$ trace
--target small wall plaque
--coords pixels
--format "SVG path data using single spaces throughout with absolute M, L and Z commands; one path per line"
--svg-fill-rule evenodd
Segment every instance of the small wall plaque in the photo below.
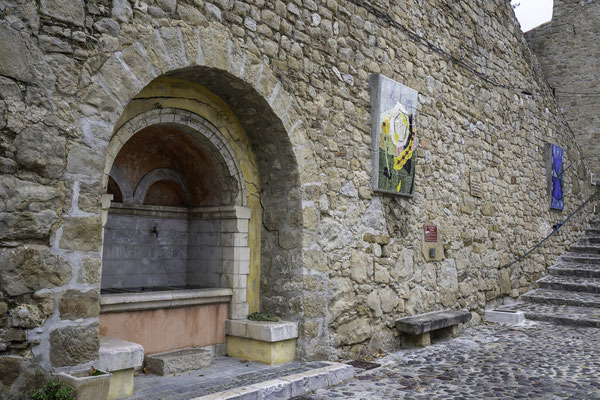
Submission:
M 425 242 L 437 242 L 438 240 L 438 230 L 437 226 L 429 225 L 425 225 L 424 228 L 424 238 Z
M 482 191 L 482 186 L 478 176 L 471 174 L 470 177 L 470 192 L 473 197 L 483 198 Z
M 429 222 L 423 226 L 422 247 L 422 252 L 423 256 L 426 261 L 441 261 L 444 257 L 443 238 L 439 231 L 438 226 L 433 224 L 432 222 Z

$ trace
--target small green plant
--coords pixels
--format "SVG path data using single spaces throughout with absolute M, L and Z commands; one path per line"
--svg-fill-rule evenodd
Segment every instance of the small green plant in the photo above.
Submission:
M 248 314 L 248 318 L 249 320 L 258 321 L 265 321 L 278 322 L 280 319 L 267 313 L 264 313 L 256 312 L 249 315 Z
M 42 388 L 33 393 L 31 400 L 75 400 L 74 389 L 63 384 L 57 380 L 53 380 L 49 382 Z
M 96 369 L 92 366 L 89 371 L 88 370 L 90 376 L 96 376 L 103 375 L 106 373 L 102 371 Z

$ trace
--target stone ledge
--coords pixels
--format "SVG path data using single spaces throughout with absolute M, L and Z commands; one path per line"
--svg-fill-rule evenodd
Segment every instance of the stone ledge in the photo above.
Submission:
M 449 311 L 439 311 L 402 318 L 396 321 L 396 327 L 400 332 L 417 335 L 463 323 L 468 322 L 471 318 L 471 313 L 465 310 L 453 311 L 447 310 Z
M 119 339 L 100 336 L 99 360 L 96 368 L 101 370 L 110 372 L 133 368 L 138 368 L 142 366 L 144 358 L 144 349 L 140 344 L 129 342 Z
M 229 303 L 233 292 L 230 288 L 216 288 L 214 289 L 177 290 L 169 291 L 138 293 L 114 294 L 109 294 L 101 295 L 100 308 L 100 313 L 133 311 L 170 308 L 204 304 L 221 303 Z
M 353 377 L 354 375 L 354 368 L 348 365 L 331 362 L 327 362 L 328 366 L 310 371 L 290 375 L 264 382 L 252 384 L 245 386 L 191 399 L 192 400 L 231 400 L 254 399 L 288 399 L 294 397 L 305 395 L 316 390 L 330 386 L 336 385 Z
M 298 338 L 298 327 L 296 322 L 287 322 L 283 321 L 279 322 L 257 321 L 245 320 L 226 320 L 226 324 L 225 329 L 226 335 L 258 340 L 272 343 L 292 339 Z

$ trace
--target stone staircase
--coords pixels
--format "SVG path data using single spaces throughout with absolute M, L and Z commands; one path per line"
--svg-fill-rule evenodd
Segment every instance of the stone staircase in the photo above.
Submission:
M 522 303 L 501 307 L 497 311 L 510 312 L 522 311 L 527 319 L 570 325 L 593 327 L 600 327 L 600 218 L 596 218 L 585 231 L 576 244 L 570 247 L 569 252 L 559 258 L 558 263 L 548 269 L 548 275 L 538 280 L 536 289 L 521 296 Z

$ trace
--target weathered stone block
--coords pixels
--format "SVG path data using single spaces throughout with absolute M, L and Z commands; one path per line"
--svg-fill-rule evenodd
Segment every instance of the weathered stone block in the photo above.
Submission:
M 145 365 L 154 373 L 161 376 L 174 374 L 178 373 L 207 367 L 211 364 L 213 355 L 211 350 L 207 348 L 189 348 L 187 349 L 149 355 L 145 356 Z
M 80 210 L 86 212 L 95 213 L 99 213 L 101 209 L 101 203 L 102 195 L 100 185 L 89 185 L 81 182 L 78 201 L 78 205 Z
M 16 137 L 14 143 L 17 148 L 16 160 L 20 167 L 37 173 L 43 176 L 51 178 L 57 178 L 62 176 L 65 167 L 66 143 L 66 139 L 60 135 L 56 129 L 39 125 L 26 128 Z
M 59 245 L 62 249 L 80 251 L 99 251 L 101 244 L 101 239 L 102 227 L 100 217 L 78 217 L 66 220 L 63 226 L 63 230 Z
M 11 323 L 13 327 L 25 328 L 29 329 L 37 327 L 42 325 L 46 319 L 46 318 L 35 305 L 25 304 L 24 305 L 20 305 L 12 309 L 10 313 L 11 315 Z
M 132 19 L 133 15 L 133 11 L 130 4 L 128 0 L 113 0 L 113 6 L 111 12 L 111 16 L 116 20 L 123 23 L 127 23 Z
M 355 306 L 355 296 L 351 281 L 349 278 L 339 277 L 335 277 L 329 281 L 329 305 L 328 309 L 329 313 L 329 318 L 333 321 L 338 318 L 341 314 Z
M 16 296 L 28 293 L 32 293 L 43 288 L 50 288 L 63 285 L 71 280 L 71 265 L 57 256 L 51 254 L 49 249 L 42 246 L 28 246 L 11 249 L 0 249 L 0 285 L 6 293 L 12 296 Z
M 3 355 L 0 358 L 0 381 L 4 387 L 10 387 L 16 380 L 19 376 L 21 372 L 21 363 L 27 361 L 23 358 L 17 356 Z
M 468 322 L 471 318 L 471 313 L 465 310 L 461 310 L 459 311 L 444 311 L 428 313 L 409 317 L 402 318 L 396 321 L 396 325 L 397 329 L 408 334 L 417 335 L 439 329 L 445 328 L 450 326 Z
M 39 211 L 47 208 L 58 209 L 62 198 L 60 191 L 53 187 L 25 181 L 9 176 L 2 176 L 0 179 L 0 198 L 4 203 L 4 211 L 21 211 L 26 210 Z
M 34 56 L 28 45 L 28 41 L 25 36 L 20 34 L 18 31 L 11 28 L 6 20 L 0 22 L 0 37 L 2 37 L 2 41 L 0 41 L 0 75 L 17 79 L 18 80 L 28 82 L 35 80 L 34 72 L 32 67 L 35 61 L 37 61 L 39 56 Z
M 371 256 L 362 252 L 353 249 L 351 256 L 350 263 L 350 273 L 353 280 L 359 283 L 365 283 L 373 269 L 373 261 Z
M 80 364 L 94 360 L 98 358 L 99 342 L 98 324 L 96 323 L 86 326 L 72 326 L 56 329 L 50 332 L 50 360 L 53 367 L 60 367 Z
M 47 317 L 49 317 L 54 314 L 55 304 L 55 293 L 33 293 L 32 297 L 40 311 Z
M 4 213 L 0 213 L 0 239 L 7 239 L 11 240 L 20 239 L 48 239 L 52 226 L 58 219 L 56 212 L 52 210 L 45 210 L 38 212 Z
M 101 281 L 101 273 L 100 275 L 101 267 L 101 263 L 99 259 L 83 259 L 79 277 L 79 281 L 83 283 L 94 284 L 99 284 Z
M 83 27 L 85 23 L 85 17 L 84 0 L 41 0 L 41 11 L 42 13 L 58 20 L 71 23 Z
M 368 319 L 363 317 L 360 317 L 341 325 L 337 328 L 336 341 L 337 342 L 342 345 L 349 345 L 363 342 L 371 336 L 371 325 Z
M 100 340 L 99 359 L 97 367 L 98 368 L 105 371 L 111 372 L 133 368 L 137 368 L 142 366 L 144 359 L 144 349 L 140 344 L 128 342 L 120 339 L 112 338 L 101 336 Z
M 76 290 L 68 290 L 60 297 L 59 306 L 60 318 L 65 319 L 74 320 L 80 318 L 96 317 L 99 315 L 100 299 L 98 292 L 94 290 L 92 290 L 85 292 L 80 292 Z
M 296 343 L 296 339 L 291 339 L 275 342 L 267 342 L 249 338 L 233 336 L 227 336 L 227 354 L 230 356 L 259 362 L 271 365 L 292 361 L 295 357 Z
M 66 171 L 72 174 L 79 175 L 84 175 L 89 178 L 91 178 L 98 182 L 100 182 L 105 165 L 105 161 L 103 153 L 78 143 L 73 143 L 67 157 Z
M 276 322 L 241 320 L 226 320 L 226 334 L 232 336 L 245 337 L 262 341 L 270 342 L 274 342 L 291 339 L 294 339 L 298 337 L 298 328 L 296 322 L 288 322 L 286 321 Z

